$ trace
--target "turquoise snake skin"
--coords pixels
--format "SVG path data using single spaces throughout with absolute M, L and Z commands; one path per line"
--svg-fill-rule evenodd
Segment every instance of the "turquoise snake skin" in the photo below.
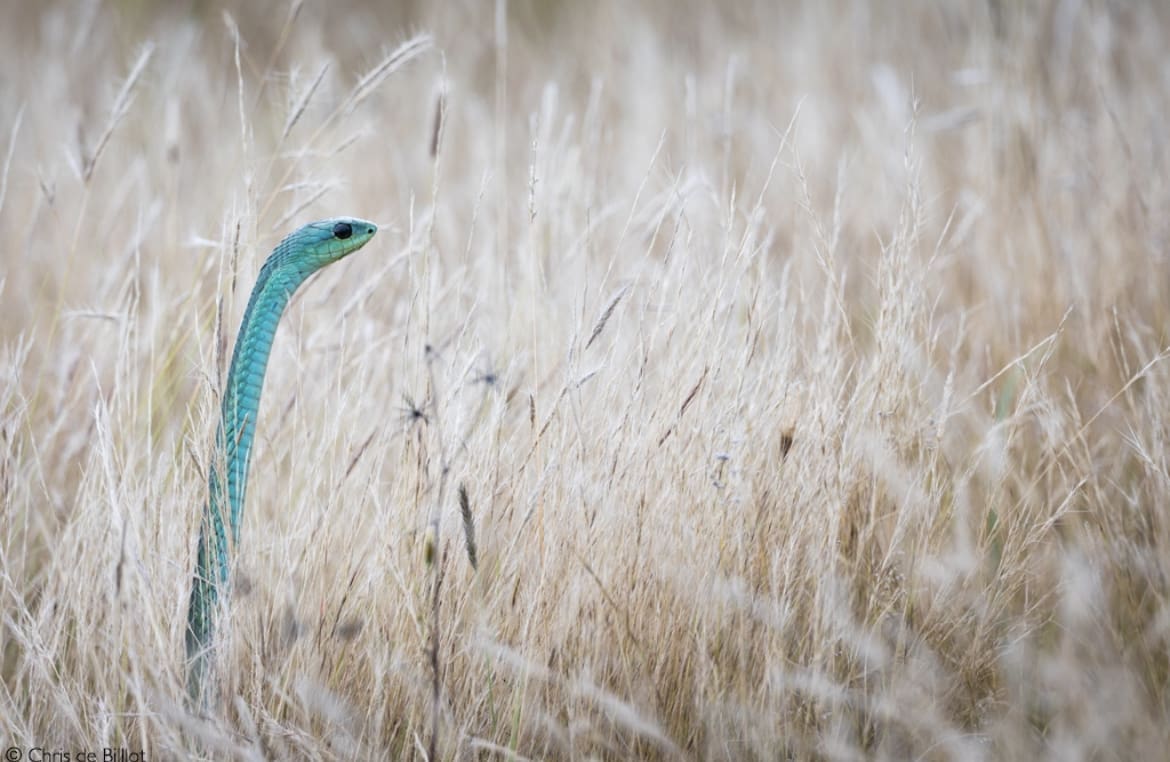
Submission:
M 197 706 L 207 706 L 207 677 L 213 657 L 216 609 L 221 595 L 227 596 L 230 572 L 230 550 L 238 547 L 241 518 L 261 392 L 275 333 L 282 315 L 295 291 L 315 272 L 364 246 L 378 230 L 374 224 L 361 219 L 342 217 L 313 222 L 292 233 L 275 248 L 262 267 L 248 302 L 233 352 L 215 440 L 215 451 L 209 466 L 209 495 L 201 523 L 186 631 L 187 680 L 189 694 Z M 225 527 L 224 506 L 229 508 L 229 521 Z M 220 468 L 224 468 L 227 478 L 221 477 Z

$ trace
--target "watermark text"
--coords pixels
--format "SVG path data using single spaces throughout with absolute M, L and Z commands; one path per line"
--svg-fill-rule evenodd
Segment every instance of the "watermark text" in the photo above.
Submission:
M 3 762 L 149 762 L 145 751 L 119 747 L 105 747 L 96 750 L 78 749 L 50 748 L 35 746 L 26 748 L 13 746 L 4 751 Z

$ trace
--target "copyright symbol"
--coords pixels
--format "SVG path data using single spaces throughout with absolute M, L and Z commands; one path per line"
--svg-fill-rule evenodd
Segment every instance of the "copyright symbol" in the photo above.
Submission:
M 8 762 L 20 762 L 23 755 L 21 749 L 17 747 L 9 747 L 5 752 L 4 758 Z

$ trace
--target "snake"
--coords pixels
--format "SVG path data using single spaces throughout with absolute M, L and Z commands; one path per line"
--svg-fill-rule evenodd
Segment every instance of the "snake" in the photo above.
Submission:
M 229 589 L 231 551 L 238 548 L 242 514 L 262 388 L 278 324 L 294 293 L 308 278 L 322 268 L 345 257 L 364 246 L 378 230 L 375 224 L 358 218 L 340 217 L 308 223 L 283 239 L 264 262 L 249 299 L 236 340 L 221 404 L 221 415 L 215 438 L 215 451 L 208 467 L 208 498 L 202 514 L 186 629 L 187 687 L 191 699 L 198 707 L 207 707 L 208 679 L 214 655 L 215 618 L 221 597 L 225 600 Z

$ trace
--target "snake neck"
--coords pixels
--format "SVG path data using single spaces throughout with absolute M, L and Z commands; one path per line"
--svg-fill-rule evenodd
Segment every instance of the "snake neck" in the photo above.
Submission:
M 228 504 L 231 542 L 234 547 L 238 542 L 255 431 L 264 380 L 276 330 L 282 315 L 296 290 L 312 272 L 305 272 L 279 257 L 279 251 L 271 256 L 263 268 L 245 311 L 233 355 L 221 408 L 221 421 L 216 434 L 217 450 L 222 458 L 209 473 L 209 499 L 213 504 L 211 514 L 222 522 L 221 505 Z M 216 534 L 223 536 L 222 527 L 216 526 Z M 220 478 L 218 467 L 224 468 L 224 478 Z

